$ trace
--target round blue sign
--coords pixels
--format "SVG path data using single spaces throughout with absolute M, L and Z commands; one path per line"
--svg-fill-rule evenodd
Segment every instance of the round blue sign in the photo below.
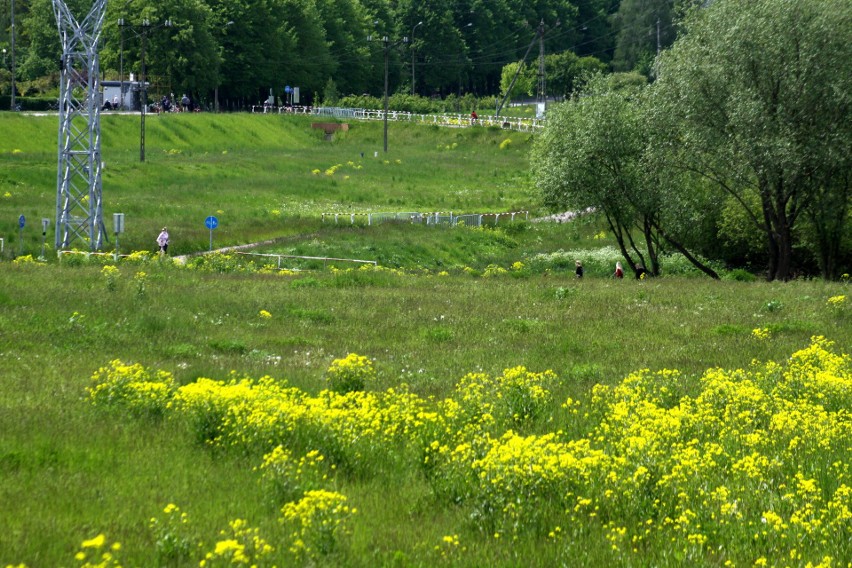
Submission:
M 23 229 L 25 226 L 25 216 L 22 214 L 21 214 L 18 220 L 19 224 L 19 228 Z
M 209 229 L 211 230 L 217 228 L 218 224 L 218 219 L 214 216 L 210 216 L 206 218 L 205 222 L 205 226 Z
M 290 93 L 292 89 L 291 88 L 290 86 L 285 86 L 284 90 L 286 94 L 287 93 Z

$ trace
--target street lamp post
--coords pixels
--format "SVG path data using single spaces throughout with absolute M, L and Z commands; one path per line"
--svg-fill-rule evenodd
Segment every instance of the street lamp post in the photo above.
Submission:
M 412 77 L 411 94 L 414 95 L 415 93 L 415 69 L 416 65 L 414 45 L 414 37 L 415 31 L 419 26 L 423 24 L 423 20 L 413 26 L 411 36 L 412 65 Z

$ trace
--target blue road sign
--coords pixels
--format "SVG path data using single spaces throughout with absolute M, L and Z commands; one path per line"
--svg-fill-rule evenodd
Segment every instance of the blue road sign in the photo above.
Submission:
M 289 86 L 285 86 L 284 91 L 289 94 L 292 90 L 290 86 L 288 85 Z
M 18 220 L 19 224 L 19 228 L 22 229 L 25 227 L 25 216 L 22 214 L 21 214 Z
M 217 217 L 213 216 L 208 216 L 205 221 L 205 225 L 208 229 L 212 230 L 218 227 L 218 221 Z

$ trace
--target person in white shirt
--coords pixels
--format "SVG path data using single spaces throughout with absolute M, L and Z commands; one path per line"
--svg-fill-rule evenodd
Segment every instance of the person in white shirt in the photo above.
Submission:
M 169 243 L 169 235 L 165 226 L 162 230 L 158 236 L 156 240 L 159 247 L 159 251 L 161 255 L 166 255 Z

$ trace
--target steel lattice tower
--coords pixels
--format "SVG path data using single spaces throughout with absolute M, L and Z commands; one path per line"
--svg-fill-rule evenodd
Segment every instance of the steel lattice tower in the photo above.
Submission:
M 59 107 L 58 159 L 55 231 L 56 250 L 67 249 L 78 239 L 86 243 L 86 249 L 100 250 L 105 233 L 102 216 L 102 202 L 100 116 L 101 103 L 100 98 L 99 59 L 97 47 L 105 16 L 107 0 L 95 0 L 91 10 L 82 22 L 77 21 L 63 0 L 52 0 L 61 41 L 62 49 Z

